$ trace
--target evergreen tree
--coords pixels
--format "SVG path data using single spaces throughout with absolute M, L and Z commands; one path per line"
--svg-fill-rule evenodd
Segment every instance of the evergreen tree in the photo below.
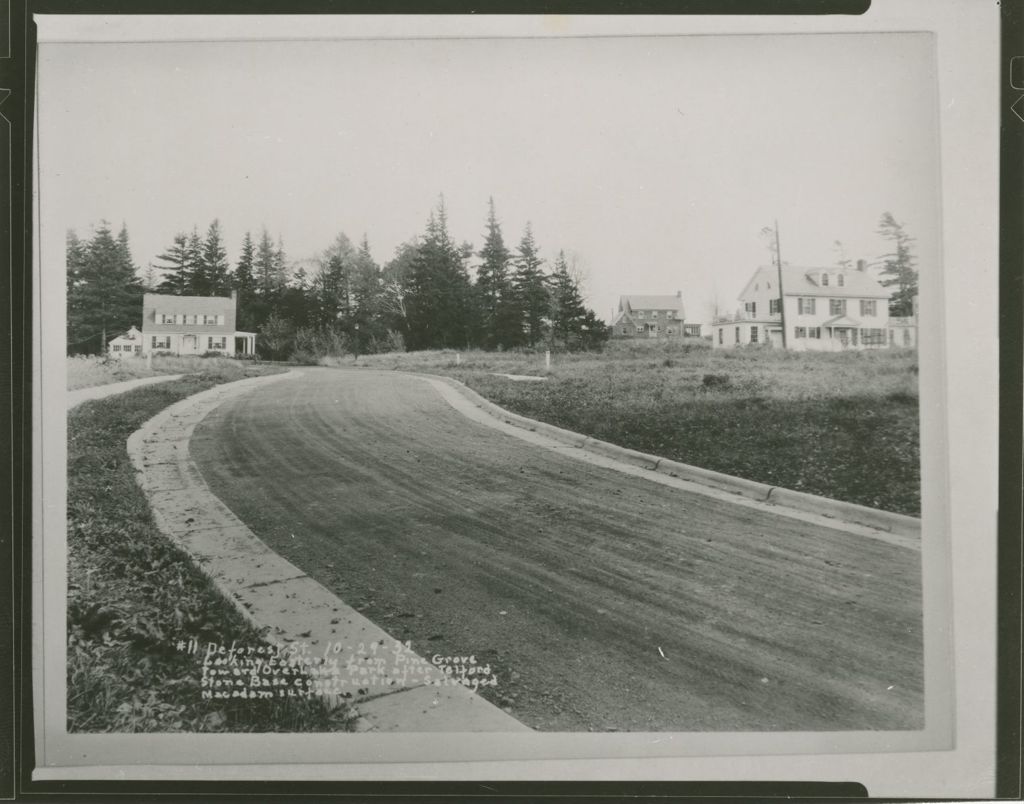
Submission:
M 333 327 L 340 321 L 347 322 L 351 314 L 351 280 L 352 268 L 356 258 L 355 249 L 347 236 L 343 233 L 339 233 L 330 247 L 324 251 L 320 258 L 320 267 L 313 282 L 313 292 L 315 299 L 316 319 L 321 326 Z
M 574 348 L 580 345 L 587 320 L 587 311 L 584 305 L 577 279 L 571 274 L 563 252 L 559 250 L 551 280 L 551 307 L 550 316 L 552 324 L 552 336 L 568 348 Z
M 195 288 L 197 295 L 203 295 L 222 296 L 230 293 L 229 265 L 222 238 L 219 220 L 215 219 L 210 225 L 202 246 L 201 259 L 203 285 Z
M 264 320 L 267 314 L 266 310 L 256 295 L 256 283 L 254 275 L 255 248 L 250 232 L 245 232 L 236 268 L 230 279 L 237 292 L 237 312 L 236 327 L 242 331 L 255 331 Z
M 884 287 L 895 287 L 889 302 L 889 313 L 893 316 L 913 316 L 914 301 L 918 291 L 918 278 L 915 266 L 916 259 L 911 252 L 912 237 L 907 234 L 902 224 L 896 221 L 891 212 L 884 212 L 880 220 L 878 234 L 892 243 L 893 251 L 881 257 L 882 262 L 881 283 Z
M 278 275 L 278 265 L 277 256 L 274 245 L 266 228 L 264 227 L 257 247 L 253 265 L 256 289 L 257 294 L 264 299 L 269 299 L 275 296 L 279 288 Z
M 360 352 L 366 352 L 372 342 L 383 338 L 386 334 L 386 325 L 381 316 L 381 297 L 382 289 L 380 268 L 372 257 L 365 233 L 353 263 L 351 274 L 351 294 L 352 308 L 350 334 Z
M 233 277 L 233 283 L 240 296 L 252 293 L 255 284 L 254 275 L 254 263 L 255 249 L 250 232 L 246 231 L 243 241 L 239 257 Z
M 540 257 L 532 232 L 531 226 L 528 222 L 518 248 L 512 280 L 513 289 L 523 340 L 528 345 L 534 345 L 543 339 L 545 322 L 549 307 L 548 291 L 546 285 L 546 278 L 543 271 L 543 261 Z
M 485 345 L 492 348 L 500 346 L 512 346 L 522 340 L 518 309 L 515 300 L 509 269 L 511 255 L 504 243 L 500 225 L 496 216 L 494 202 L 492 197 L 489 202 L 487 227 L 484 244 L 478 255 L 483 261 L 478 269 L 476 287 L 480 303 Z
M 187 271 L 188 281 L 186 287 L 185 295 L 208 295 L 209 280 L 206 274 L 203 258 L 203 243 L 195 226 L 189 237 L 187 247 Z
M 104 220 L 85 247 L 75 238 L 69 237 L 67 259 L 69 270 L 75 272 L 69 283 L 68 312 L 69 334 L 68 352 L 105 353 L 108 340 L 132 326 L 141 324 L 142 287 L 135 267 L 131 260 L 127 231 L 123 228 L 117 239 L 113 236 L 108 224 Z
M 425 236 L 411 267 L 405 299 L 408 330 L 408 345 L 410 349 L 461 347 L 469 345 L 473 324 L 472 285 L 458 249 L 448 233 L 446 211 L 442 197 L 435 212 L 430 215 Z
M 191 268 L 188 236 L 183 231 L 174 236 L 173 245 L 162 254 L 158 255 L 156 259 L 166 264 L 157 266 L 164 275 L 162 282 L 158 285 L 158 292 L 167 294 L 180 295 L 188 295 L 191 289 Z

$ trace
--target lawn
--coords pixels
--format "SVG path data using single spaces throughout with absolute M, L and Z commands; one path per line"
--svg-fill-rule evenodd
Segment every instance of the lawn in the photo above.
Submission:
M 428 352 L 361 356 L 357 365 L 443 374 L 459 379 L 484 396 L 509 410 L 624 446 L 741 477 L 899 513 L 920 515 L 919 405 L 916 351 L 902 349 L 832 353 L 800 353 L 756 347 L 713 351 L 705 341 L 676 343 L 613 341 L 602 354 L 553 354 L 551 373 L 545 372 L 544 353 Z M 545 382 L 516 382 L 496 373 L 548 376 Z
M 68 493 L 67 728 L 69 732 L 200 732 L 337 731 L 350 729 L 348 709 L 329 711 L 319 699 L 205 700 L 201 698 L 199 657 L 175 650 L 177 640 L 259 645 L 261 636 L 194 565 L 189 556 L 159 533 L 126 450 L 126 438 L 157 412 L 183 398 L 229 380 L 280 370 L 208 362 L 204 371 L 182 379 L 83 404 L 71 411 L 68 418 Z

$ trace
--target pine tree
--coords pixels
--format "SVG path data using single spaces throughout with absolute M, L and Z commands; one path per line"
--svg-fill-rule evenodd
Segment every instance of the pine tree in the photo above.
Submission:
M 915 266 L 916 260 L 911 251 L 911 245 L 915 240 L 905 232 L 903 224 L 897 222 L 891 212 L 885 212 L 880 219 L 878 233 L 893 244 L 894 251 L 882 256 L 882 265 L 881 276 L 887 278 L 880 280 L 883 287 L 895 287 L 889 302 L 889 313 L 893 316 L 913 316 L 914 303 L 918 290 L 918 278 Z
M 209 226 L 206 237 L 203 243 L 201 256 L 202 276 L 205 284 L 203 288 L 197 288 L 201 295 L 223 296 L 230 292 L 229 264 L 223 243 L 219 221 L 215 219 Z
M 174 237 L 172 246 L 162 254 L 158 255 L 156 259 L 166 264 L 156 266 L 165 275 L 158 287 L 158 292 L 167 294 L 180 295 L 187 295 L 191 287 L 191 270 L 188 235 L 181 231 Z
M 86 247 L 74 238 L 68 238 L 68 265 L 74 267 L 74 276 L 69 288 L 68 306 L 69 338 L 68 348 L 70 352 L 104 353 L 109 339 L 135 324 L 141 324 L 142 287 L 130 254 L 126 229 L 115 239 L 106 221 L 101 224 Z
M 239 296 L 251 294 L 254 287 L 254 259 L 255 249 L 250 232 L 247 231 L 243 240 L 238 261 L 232 278 L 234 286 L 239 292 Z
M 203 260 L 203 245 L 197 229 L 195 226 L 188 240 L 187 248 L 188 280 L 185 295 L 209 295 L 209 281 L 207 277 Z
M 527 345 L 534 345 L 543 339 L 545 322 L 549 307 L 549 302 L 545 276 L 543 270 L 543 261 L 539 256 L 538 250 L 533 236 L 531 224 L 528 222 L 518 248 L 512 280 L 515 301 L 520 322 L 523 339 Z
M 446 210 L 442 196 L 435 212 L 430 214 L 424 238 L 411 267 L 404 303 L 406 308 L 410 349 L 461 347 L 469 345 L 474 325 L 471 283 L 459 251 L 448 234 Z
M 315 299 L 316 317 L 320 325 L 332 327 L 340 321 L 347 322 L 351 314 L 351 274 L 356 255 L 355 249 L 347 236 L 343 233 L 339 233 L 332 244 L 320 255 L 320 267 L 313 281 L 313 292 Z
M 578 280 L 571 274 L 563 251 L 559 251 L 551 279 L 551 306 L 552 336 L 570 349 L 580 345 L 587 320 L 587 312 L 579 288 Z
M 488 217 L 484 245 L 478 255 L 483 261 L 478 269 L 476 286 L 480 303 L 485 345 L 491 348 L 514 345 L 521 340 L 522 336 L 518 310 L 515 301 L 509 267 L 511 255 L 504 243 L 500 224 L 496 217 L 494 201 L 492 197 L 489 201 Z
M 267 230 L 264 226 L 257 248 L 253 265 L 256 289 L 257 294 L 263 298 L 268 299 L 274 296 L 278 288 L 277 279 L 277 266 L 275 248 Z

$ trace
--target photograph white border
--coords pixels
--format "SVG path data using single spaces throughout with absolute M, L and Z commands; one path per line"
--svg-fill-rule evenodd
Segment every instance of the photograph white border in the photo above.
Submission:
M 36 17 L 40 43 L 338 38 L 641 36 L 796 33 L 931 32 L 935 37 L 939 82 L 921 92 L 938 92 L 942 178 L 943 281 L 923 280 L 921 357 L 923 452 L 948 446 L 945 460 L 922 462 L 922 489 L 928 489 L 922 531 L 932 542 L 925 551 L 925 632 L 954 643 L 955 719 L 937 724 L 949 734 L 947 750 L 917 751 L 898 733 L 563 735 L 411 735 L 67 735 L 64 731 L 64 525 L 66 392 L 64 386 L 64 285 L 62 225 L 46 226 L 45 199 L 38 195 L 37 263 L 34 411 L 34 651 L 36 674 L 37 779 L 360 780 L 653 780 L 719 779 L 858 781 L 876 796 L 978 797 L 994 794 L 995 740 L 995 571 L 998 354 L 998 187 L 999 7 L 968 9 L 952 0 L 878 2 L 862 17 L 272 17 Z M 933 692 L 939 677 L 926 676 L 929 728 L 943 717 Z M 945 651 L 933 638 L 926 651 Z M 554 746 L 566 758 L 549 761 Z M 155 755 L 175 764 L 151 764 Z M 935 667 L 933 654 L 926 662 L 926 674 Z

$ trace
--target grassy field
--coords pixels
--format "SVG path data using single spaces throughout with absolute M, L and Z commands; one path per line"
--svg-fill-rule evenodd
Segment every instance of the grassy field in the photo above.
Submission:
M 920 515 L 919 414 L 916 352 L 908 350 L 853 351 L 837 353 L 797 353 L 760 347 L 714 350 L 704 341 L 673 343 L 617 341 L 600 354 L 555 354 L 547 374 L 542 353 L 430 352 L 362 356 L 356 365 L 443 374 L 459 379 L 489 399 L 513 411 L 624 446 L 754 480 L 899 513 Z M 500 377 L 496 373 L 548 376 L 546 382 L 519 382 Z
M 331 712 L 317 699 L 233 700 L 201 699 L 199 657 L 174 650 L 177 640 L 259 645 L 261 638 L 183 552 L 158 532 L 126 451 L 126 438 L 147 420 L 172 403 L 224 381 L 280 370 L 238 365 L 218 366 L 207 360 L 201 373 L 178 380 L 79 405 L 68 416 L 68 729 L 72 732 L 198 732 L 341 731 L 351 728 L 346 709 Z
M 222 374 L 240 371 L 243 364 L 231 358 L 188 356 L 183 357 L 169 356 L 153 356 L 151 368 L 146 359 L 134 357 L 117 359 L 92 356 L 73 356 L 66 359 L 67 391 L 141 378 L 170 374 L 190 374 L 198 371 L 215 372 Z

